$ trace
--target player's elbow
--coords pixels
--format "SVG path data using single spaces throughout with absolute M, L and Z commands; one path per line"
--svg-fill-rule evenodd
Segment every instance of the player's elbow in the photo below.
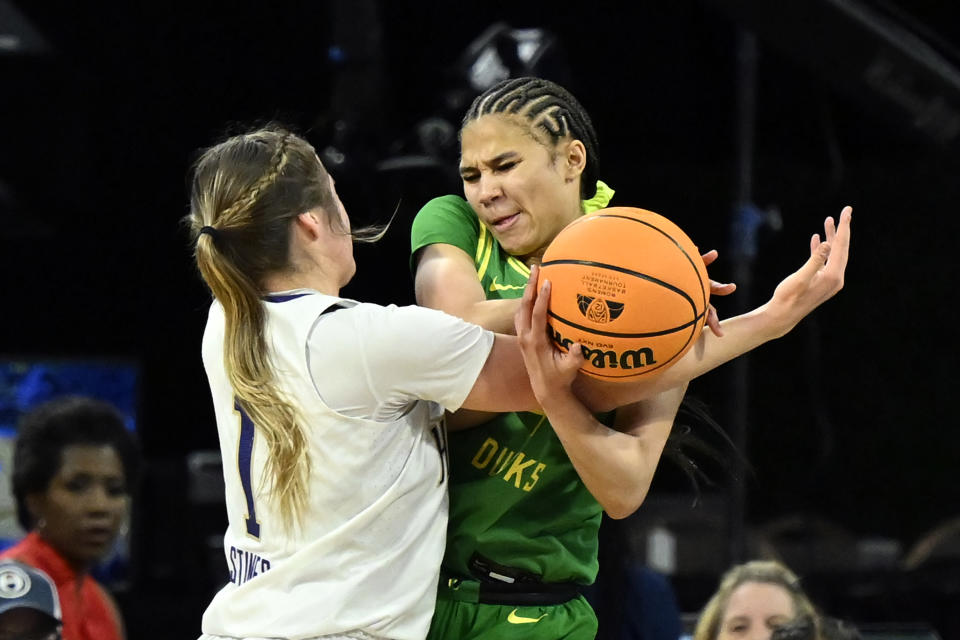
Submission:
M 616 520 L 624 519 L 630 516 L 638 510 L 646 498 L 647 493 L 647 489 L 645 488 L 641 491 L 626 492 L 606 498 L 601 504 L 604 510 L 609 517 Z
M 604 506 L 605 513 L 611 518 L 615 520 L 619 520 L 624 519 L 636 512 L 640 505 L 638 504 L 619 504 Z

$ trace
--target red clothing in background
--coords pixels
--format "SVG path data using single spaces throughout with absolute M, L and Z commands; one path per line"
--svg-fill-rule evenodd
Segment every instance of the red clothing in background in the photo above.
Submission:
M 55 583 L 60 601 L 63 624 L 63 640 L 122 640 L 121 624 L 119 614 L 103 588 L 87 574 L 79 582 L 76 573 L 59 553 L 33 531 L 17 544 L 0 553 L 0 559 L 8 558 L 14 559 L 44 571 Z

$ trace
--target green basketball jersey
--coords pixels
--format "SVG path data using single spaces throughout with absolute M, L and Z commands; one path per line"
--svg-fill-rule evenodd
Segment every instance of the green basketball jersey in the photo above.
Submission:
M 446 572 L 465 577 L 470 576 L 469 560 L 475 552 L 495 563 L 534 572 L 548 582 L 569 582 L 592 583 L 597 573 L 598 532 L 602 509 L 580 479 L 547 419 L 538 413 L 504 413 L 482 426 L 449 434 L 448 444 L 450 464 L 450 516 L 444 566 Z M 412 255 L 429 244 L 440 243 L 455 245 L 473 257 L 479 278 L 488 299 L 520 298 L 530 274 L 529 267 L 505 252 L 477 218 L 469 204 L 457 195 L 432 199 L 419 211 L 412 226 Z

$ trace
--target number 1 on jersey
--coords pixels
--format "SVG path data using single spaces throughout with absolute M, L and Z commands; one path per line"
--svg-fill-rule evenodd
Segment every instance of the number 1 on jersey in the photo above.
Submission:
M 244 519 L 247 533 L 259 540 L 260 534 L 260 525 L 257 519 L 253 496 L 252 479 L 252 460 L 255 430 L 253 422 L 241 407 L 239 401 L 235 398 L 235 409 L 240 417 L 240 433 L 238 445 L 237 465 L 247 508 L 247 514 Z

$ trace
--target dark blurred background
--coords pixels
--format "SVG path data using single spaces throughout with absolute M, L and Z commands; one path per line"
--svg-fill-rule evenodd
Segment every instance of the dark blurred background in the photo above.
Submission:
M 187 174 L 196 150 L 244 126 L 277 119 L 305 133 L 328 165 L 351 215 L 358 222 L 384 221 L 397 211 L 390 233 L 379 246 L 358 248 L 359 273 L 344 295 L 382 303 L 412 304 L 412 280 L 406 267 L 409 222 L 428 197 L 461 190 L 456 174 L 458 120 L 472 97 L 492 78 L 531 72 L 563 82 L 584 104 L 600 132 L 603 179 L 618 191 L 614 204 L 649 208 L 677 221 L 702 248 L 721 250 L 711 276 L 742 285 L 735 297 L 714 300 L 722 317 L 759 304 L 808 255 L 808 238 L 847 203 L 855 207 L 852 255 L 845 289 L 784 338 L 695 382 L 689 387 L 742 449 L 752 468 L 733 477 L 711 463 L 699 499 L 678 470 L 665 461 L 646 506 L 624 523 L 606 526 L 601 578 L 616 579 L 624 565 L 650 565 L 669 576 L 684 613 L 697 612 L 730 562 L 775 552 L 796 570 L 825 609 L 863 623 L 920 622 L 956 630 L 958 542 L 948 527 L 960 514 L 960 485 L 954 479 L 960 445 L 955 406 L 957 353 L 948 335 L 960 197 L 960 11 L 953 2 L 811 0 L 768 3 L 721 0 L 585 4 L 347 0 L 267 5 L 204 3 L 71 3 L 0 0 L 0 243 L 5 301 L 0 352 L 11 358 L 121 358 L 139 366 L 138 430 L 148 465 L 136 503 L 130 576 L 116 587 L 132 638 L 195 638 L 204 605 L 222 579 L 216 431 L 198 351 L 209 298 L 193 267 L 180 219 L 187 211 Z M 931 532 L 945 526 L 942 543 L 932 544 Z

